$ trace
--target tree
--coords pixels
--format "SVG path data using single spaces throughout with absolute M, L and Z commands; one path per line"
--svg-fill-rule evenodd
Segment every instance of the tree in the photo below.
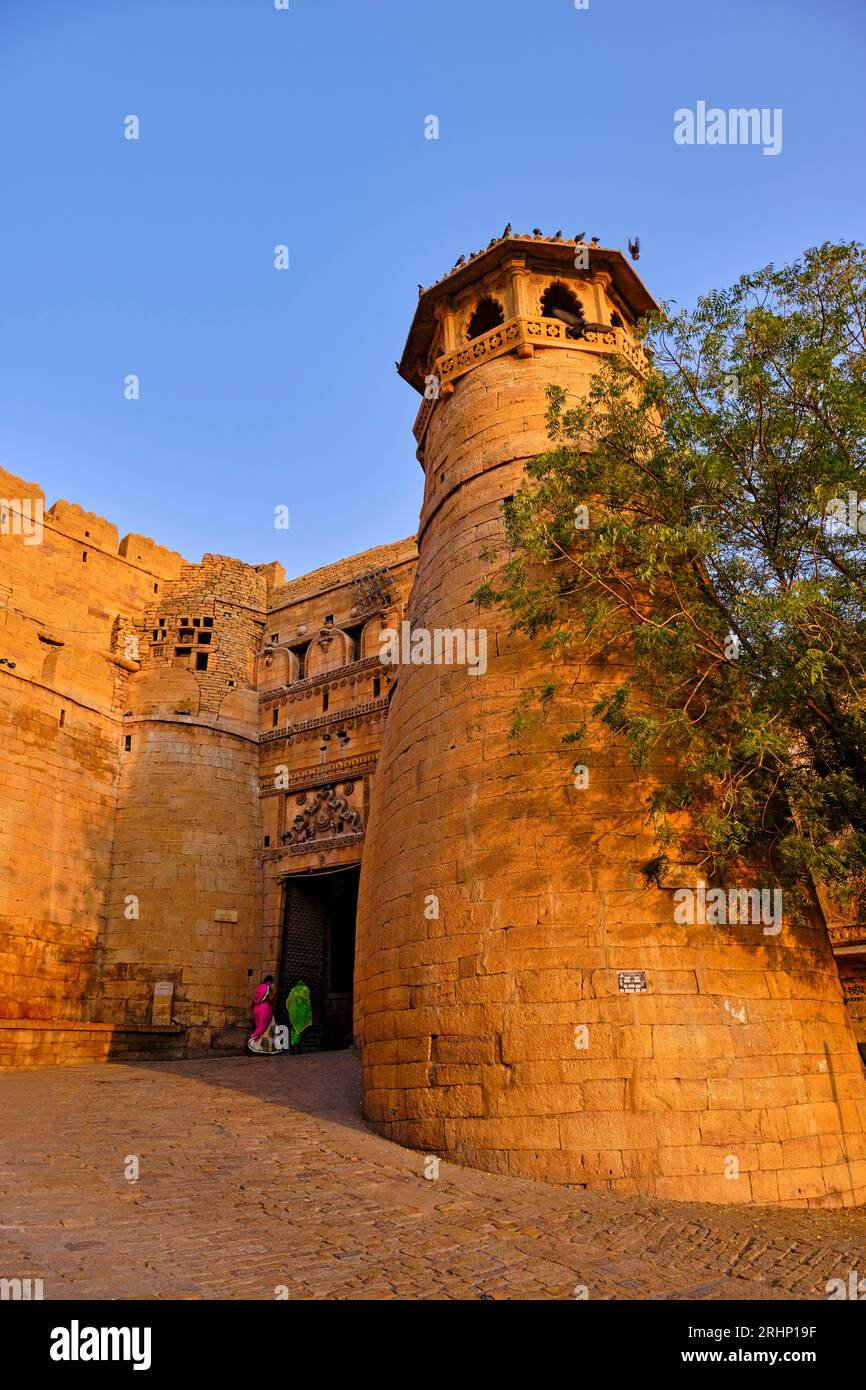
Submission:
M 587 649 L 599 658 L 628 642 L 633 654 L 633 676 L 599 698 L 590 715 L 625 738 L 634 764 L 678 768 L 647 800 L 660 852 L 649 873 L 675 854 L 697 860 L 708 874 L 722 878 L 738 861 L 759 859 L 799 892 L 817 881 L 845 901 L 861 897 L 866 883 L 866 589 L 866 250 L 856 243 L 812 248 L 796 264 L 743 276 L 731 289 L 707 294 L 691 312 L 664 312 L 641 326 L 653 363 L 642 377 L 619 356 L 604 360 L 585 397 L 572 398 L 560 387 L 548 388 L 550 447 L 527 465 L 527 480 L 504 508 L 510 555 L 476 592 L 478 604 L 509 610 L 513 627 L 539 641 L 552 658 Z M 513 733 L 525 722 L 529 692 L 525 693 Z M 554 681 L 539 696 L 555 699 Z

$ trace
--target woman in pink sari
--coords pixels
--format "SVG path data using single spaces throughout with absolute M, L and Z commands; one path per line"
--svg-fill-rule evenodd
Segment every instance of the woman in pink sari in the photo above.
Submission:
M 249 1051 L 258 1054 L 274 1054 L 276 1050 L 272 1038 L 274 1015 L 272 1001 L 274 994 L 274 977 L 268 974 L 254 992 L 253 1007 L 255 1026 L 247 1044 Z

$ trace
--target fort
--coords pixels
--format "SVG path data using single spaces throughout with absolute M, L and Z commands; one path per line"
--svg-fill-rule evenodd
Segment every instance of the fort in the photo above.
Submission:
M 0 1066 L 15 1067 L 118 1058 L 203 1056 L 244 1048 L 252 987 L 266 970 L 277 976 L 279 1001 L 301 975 L 311 987 L 315 1022 L 305 1047 L 360 1049 L 366 1120 L 395 1141 L 474 1167 L 602 1190 L 717 1202 L 848 1205 L 866 1200 L 866 1082 L 856 1042 L 866 1042 L 866 932 L 830 911 L 769 934 L 755 921 L 677 920 L 673 891 L 696 887 L 697 870 L 669 889 L 645 882 L 639 869 L 652 852 L 646 789 L 613 736 L 588 735 L 578 759 L 592 774 L 579 788 L 561 734 L 628 670 L 628 653 L 602 664 L 589 651 L 567 661 L 569 696 L 545 724 L 516 742 L 507 736 L 521 691 L 551 674 L 545 658 L 498 613 L 479 613 L 472 597 L 486 573 L 483 552 L 504 543 L 501 503 L 519 487 L 526 461 L 545 447 L 546 386 L 584 393 L 605 354 L 618 353 L 640 374 L 648 362 L 634 325 L 655 303 L 621 252 L 592 245 L 578 269 L 573 241 L 507 234 L 421 292 L 398 370 L 422 398 L 413 431 L 425 488 L 418 533 L 288 580 L 281 566 L 205 554 L 198 564 L 63 500 L 44 509 L 41 542 L 10 525 L 0 537 L 0 708 L 4 727 L 0 797 Z M 388 633 L 486 631 L 485 665 L 387 660 Z M 42 512 L 41 488 L 0 470 L 0 495 L 19 516 Z

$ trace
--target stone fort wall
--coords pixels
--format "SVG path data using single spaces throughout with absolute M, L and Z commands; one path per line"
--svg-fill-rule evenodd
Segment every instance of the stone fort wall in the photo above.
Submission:
M 7 1019 L 82 1019 L 95 989 L 96 947 L 107 924 L 113 824 L 120 776 L 122 710 L 130 670 L 118 643 L 117 618 L 141 616 L 147 603 L 179 570 L 183 560 L 144 537 L 128 536 L 119 544 L 115 526 L 62 500 L 45 512 L 41 544 L 31 544 L 7 522 L 0 546 L 0 716 L 2 721 L 0 857 L 0 1014 Z M 37 486 L 0 471 L 0 497 L 44 508 L 44 494 Z
M 121 539 L 112 523 L 63 501 L 45 511 L 42 489 L 0 472 L 0 497 L 12 506 L 0 519 L 0 708 L 4 729 L 0 782 L 0 1065 L 129 1055 L 194 1053 L 224 1040 L 236 1046 L 247 1031 L 251 978 L 278 964 L 283 928 L 283 881 L 312 868 L 359 863 L 369 789 L 384 724 L 388 679 L 377 658 L 381 604 L 356 605 L 358 575 L 388 566 L 394 611 L 400 613 L 414 572 L 415 540 L 377 548 L 288 583 L 280 564 L 254 565 L 210 554 L 197 565 L 139 535 Z M 299 804 L 333 782 L 360 807 L 361 833 L 346 837 L 327 824 L 305 847 L 283 842 Z M 310 647 L 302 679 L 296 655 L 283 649 L 263 657 L 263 642 Z M 173 989 L 161 1027 L 154 1023 L 154 987 Z M 25 501 L 43 517 L 41 536 L 28 535 Z M 274 786 L 276 765 L 291 773 Z
M 189 1030 L 188 1045 L 209 1044 L 213 1033 L 247 1018 L 250 975 L 259 969 L 260 947 L 258 757 L 258 704 L 254 687 L 255 657 L 266 615 L 269 572 L 225 557 L 205 555 L 200 565 L 186 565 L 148 606 L 137 632 L 142 669 L 128 681 L 107 924 L 98 961 L 100 1019 L 134 1022 L 146 1018 L 156 981 L 174 984 L 173 1017 Z

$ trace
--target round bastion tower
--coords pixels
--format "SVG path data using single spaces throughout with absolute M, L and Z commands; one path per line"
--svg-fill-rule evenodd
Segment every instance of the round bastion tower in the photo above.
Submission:
M 575 750 L 561 736 L 587 718 L 594 701 L 628 675 L 627 653 L 601 664 L 590 650 L 556 670 L 534 642 L 509 632 L 507 615 L 477 609 L 471 598 L 505 545 L 501 503 L 521 485 L 526 461 L 547 446 L 545 389 L 551 382 L 581 394 L 606 353 L 620 352 L 641 372 L 648 361 L 633 335 L 634 322 L 655 303 L 621 252 L 549 239 L 507 236 L 421 293 L 399 371 L 424 397 L 415 430 L 425 477 L 417 576 L 406 616 L 420 664 L 400 663 L 375 781 L 363 862 L 357 929 L 355 1032 L 362 1055 L 365 1116 L 384 1136 L 477 1168 L 593 1188 L 689 1200 L 841 1206 L 866 1200 L 866 1085 L 824 924 L 757 921 L 719 925 L 675 920 L 674 887 L 647 886 L 640 869 L 657 851 L 647 821 L 648 778 L 635 772 L 620 742 L 589 720 L 587 742 Z M 556 679 L 561 693 L 540 725 L 517 740 L 509 737 L 521 691 Z M 697 889 L 698 872 L 684 868 L 681 885 Z M 588 768 L 588 785 L 576 785 L 575 762 Z M 760 869 L 742 888 L 766 888 Z M 465 653 L 446 636 L 456 630 L 466 641 Z

